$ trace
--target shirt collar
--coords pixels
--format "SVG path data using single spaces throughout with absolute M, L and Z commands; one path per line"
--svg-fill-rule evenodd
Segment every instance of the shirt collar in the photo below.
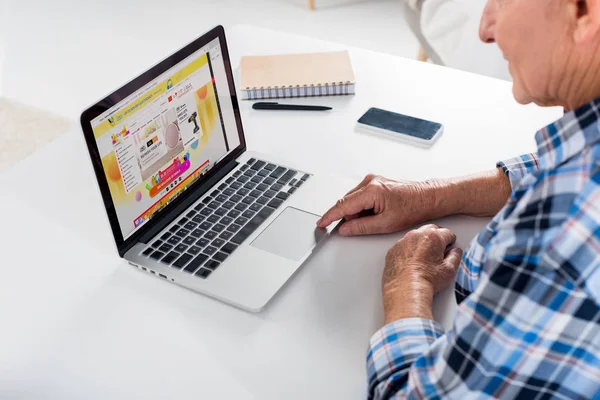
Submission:
M 595 100 L 582 106 L 575 110 L 565 114 L 562 118 L 537 132 L 535 137 L 538 149 L 538 162 L 541 169 L 546 170 L 555 168 L 600 140 L 600 97 Z

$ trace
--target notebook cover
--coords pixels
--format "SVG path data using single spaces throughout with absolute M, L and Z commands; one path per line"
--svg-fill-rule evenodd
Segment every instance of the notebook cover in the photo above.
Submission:
M 248 90 L 259 88 L 263 88 L 328 85 L 336 83 L 355 83 L 355 78 L 347 51 L 338 52 L 259 56 L 244 56 L 241 60 L 241 72 L 242 90 Z

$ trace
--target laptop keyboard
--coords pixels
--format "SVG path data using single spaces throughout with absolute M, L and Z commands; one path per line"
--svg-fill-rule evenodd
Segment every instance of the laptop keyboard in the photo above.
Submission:
M 143 250 L 141 254 L 145 256 L 204 279 L 208 278 L 236 249 L 308 179 L 310 175 L 260 160 L 252 159 L 242 165 L 216 189 L 189 210 Z

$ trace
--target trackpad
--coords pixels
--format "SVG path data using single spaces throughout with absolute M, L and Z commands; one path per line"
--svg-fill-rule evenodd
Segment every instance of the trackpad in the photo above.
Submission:
M 291 260 L 300 261 L 312 247 L 314 247 L 323 236 L 326 235 L 326 230 L 317 228 L 316 223 L 320 216 L 303 211 L 292 207 L 288 207 L 252 242 L 251 246 L 255 247 Z

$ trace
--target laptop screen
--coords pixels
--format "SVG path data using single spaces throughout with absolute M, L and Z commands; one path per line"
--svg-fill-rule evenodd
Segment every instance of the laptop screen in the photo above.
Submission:
M 241 145 L 219 39 L 217 38 L 91 121 L 93 131 L 123 237 L 128 238 L 234 149 Z

